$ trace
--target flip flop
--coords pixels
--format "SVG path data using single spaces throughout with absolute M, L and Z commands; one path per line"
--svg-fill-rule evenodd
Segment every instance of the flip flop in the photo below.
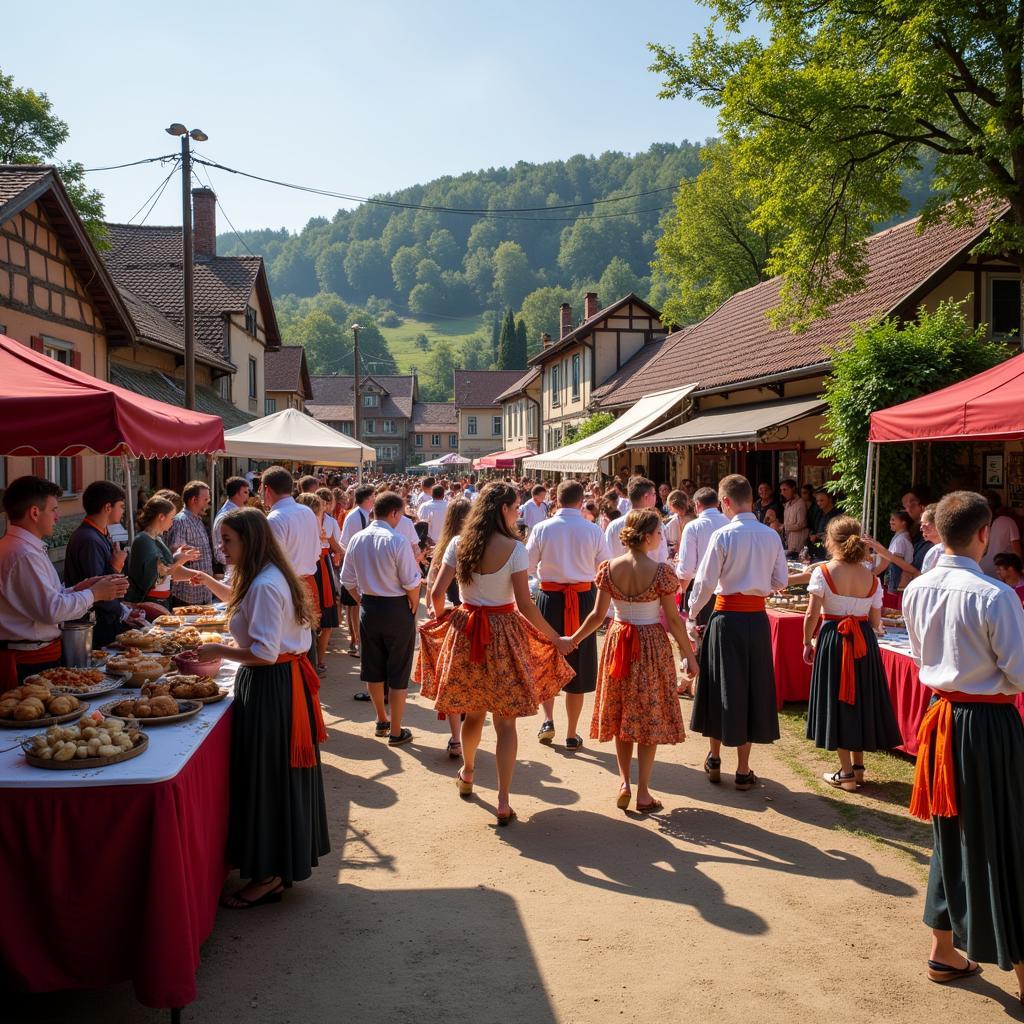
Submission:
M 516 812 L 510 808 L 508 813 L 504 815 L 496 815 L 497 822 L 498 826 L 503 827 L 510 825 L 511 821 L 516 820 L 517 816 Z
M 663 804 L 658 800 L 654 800 L 649 803 L 643 804 L 638 802 L 635 808 L 637 812 L 642 814 L 649 813 L 653 813 L 663 809 Z
M 622 785 L 616 802 L 617 809 L 624 810 L 628 808 L 632 797 L 631 790 Z

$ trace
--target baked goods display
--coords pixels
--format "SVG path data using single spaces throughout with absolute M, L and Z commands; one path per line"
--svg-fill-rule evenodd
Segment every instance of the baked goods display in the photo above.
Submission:
M 175 610 L 175 614 L 181 616 L 203 615 L 213 613 L 216 608 L 211 604 L 205 605 L 192 605 L 178 606 Z
M 170 664 L 170 658 L 160 656 L 136 653 L 136 656 L 114 656 L 108 659 L 107 667 L 109 672 L 127 677 L 123 685 L 137 685 L 154 680 L 166 672 Z
M 156 641 L 161 634 L 151 631 L 145 631 L 137 629 L 131 629 L 118 634 L 117 639 L 118 644 L 122 646 L 145 648 L 151 647 Z
M 152 650 L 166 656 L 171 656 L 198 647 L 202 641 L 200 631 L 193 626 L 184 626 L 173 633 L 163 633 L 158 635 L 153 644 Z
M 170 694 L 176 698 L 183 699 L 200 699 L 204 700 L 216 696 L 222 692 L 217 685 L 214 679 L 208 676 L 180 674 L 167 677 Z
M 70 726 L 53 726 L 25 742 L 22 747 L 28 763 L 38 767 L 51 768 L 92 768 L 114 763 L 135 756 L 144 750 L 148 741 L 143 733 L 119 720 L 111 718 L 97 719 L 87 717 Z
M 226 614 L 214 612 L 197 616 L 193 621 L 193 624 L 198 627 L 224 627 L 228 625 L 229 619 Z
M 0 696 L 0 723 L 7 727 L 18 727 L 71 718 L 88 706 L 71 694 L 54 693 L 49 683 L 41 680 L 33 683 L 27 681 L 21 686 L 7 691 Z
M 43 680 L 52 687 L 73 690 L 88 688 L 104 681 L 106 677 L 104 673 L 97 669 L 59 667 L 44 670 L 26 679 L 26 683 L 36 680 Z
M 103 706 L 99 709 L 106 715 L 124 719 L 136 719 L 152 724 L 164 721 L 178 720 L 196 713 L 202 708 L 202 703 L 194 700 L 178 700 L 168 694 L 117 701 Z
M 178 627 L 182 625 L 183 621 L 178 615 L 166 614 L 156 617 L 153 621 L 153 625 L 161 627 Z

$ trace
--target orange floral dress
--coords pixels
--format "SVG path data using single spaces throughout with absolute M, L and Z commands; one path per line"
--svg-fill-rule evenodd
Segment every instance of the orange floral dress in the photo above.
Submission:
M 615 614 L 607 633 L 600 657 L 590 738 L 602 742 L 618 739 L 646 745 L 676 743 L 686 738 L 676 687 L 677 683 L 674 652 L 666 631 L 659 618 L 661 595 L 676 594 L 680 583 L 668 563 L 661 563 L 650 587 L 640 595 L 628 596 L 618 590 L 611 578 L 608 561 L 598 567 L 596 587 L 611 594 Z M 616 653 L 619 645 L 623 645 L 618 659 Z

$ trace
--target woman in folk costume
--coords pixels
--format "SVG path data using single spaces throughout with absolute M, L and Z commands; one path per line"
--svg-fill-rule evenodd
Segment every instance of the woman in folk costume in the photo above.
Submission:
M 326 655 L 331 633 L 339 624 L 339 599 L 337 577 L 332 558 L 332 542 L 331 524 L 337 532 L 337 522 L 327 514 L 327 506 L 320 494 L 304 493 L 297 496 L 296 501 L 309 507 L 315 513 L 320 530 L 321 547 L 314 578 L 320 610 L 316 639 L 317 661 L 316 667 L 321 676 L 326 670 Z M 340 556 L 340 545 L 334 541 Z
M 839 772 L 824 774 L 824 781 L 835 787 L 854 792 L 864 781 L 863 751 L 888 750 L 903 742 L 894 713 L 876 637 L 880 624 L 882 590 L 871 569 L 863 563 L 869 552 L 858 521 L 846 516 L 832 519 L 827 527 L 825 545 L 831 561 L 814 569 L 808 584 L 809 606 L 804 619 L 804 661 L 813 665 L 808 708 L 807 737 L 822 749 L 837 750 L 840 763 Z M 810 642 L 821 619 L 816 651 Z
M 308 658 L 312 614 L 310 592 L 291 568 L 264 515 L 256 509 L 244 508 L 226 514 L 220 530 L 227 563 L 233 567 L 230 586 L 196 571 L 192 581 L 208 587 L 228 605 L 231 632 L 238 647 L 218 643 L 202 645 L 199 658 L 227 658 L 240 663 L 234 690 L 229 800 L 228 859 L 250 883 L 221 901 L 227 909 L 245 909 L 280 901 L 283 889 L 310 876 L 311 870 L 330 849 L 318 744 L 327 738 L 318 697 L 319 679 Z
M 697 673 L 693 649 L 674 602 L 679 583 L 670 564 L 656 562 L 651 556 L 661 544 L 662 522 L 655 510 L 636 510 L 629 512 L 620 536 L 627 553 L 599 565 L 596 582 L 598 591 L 596 606 L 570 639 L 578 643 L 601 626 L 611 605 L 615 612 L 601 653 L 590 736 L 604 743 L 614 738 L 621 782 L 616 806 L 626 810 L 631 800 L 631 766 L 634 744 L 638 745 L 638 782 L 636 811 L 648 813 L 662 809 L 663 804 L 652 796 L 648 788 L 658 744 L 681 742 L 686 737 L 676 689 L 675 663 L 663 620 L 676 641 L 689 676 Z
M 462 729 L 463 765 L 456 778 L 460 794 L 468 798 L 473 792 L 475 760 L 486 715 L 491 713 L 497 737 L 496 754 L 498 780 L 497 823 L 505 826 L 517 816 L 508 801 L 517 752 L 517 718 L 535 715 L 542 700 L 553 698 L 573 675 L 565 657 L 576 646 L 546 623 L 530 597 L 527 572 L 528 558 L 524 545 L 516 538 L 517 496 L 513 487 L 495 482 L 486 486 L 473 504 L 462 532 L 449 543 L 429 595 L 435 619 L 421 626 L 420 675 L 423 695 L 436 697 L 436 709 L 447 715 L 466 714 Z M 445 613 L 445 593 L 453 579 L 459 583 L 461 605 Z

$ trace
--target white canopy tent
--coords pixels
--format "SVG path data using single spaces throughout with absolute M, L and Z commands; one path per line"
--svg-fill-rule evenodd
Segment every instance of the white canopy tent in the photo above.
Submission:
M 416 468 L 427 468 L 431 469 L 440 468 L 447 466 L 465 466 L 470 465 L 471 460 L 462 456 L 457 453 L 452 452 L 438 458 L 420 463 Z
M 523 459 L 523 469 L 546 472 L 595 474 L 601 471 L 601 462 L 626 448 L 633 439 L 654 425 L 684 399 L 696 385 L 688 384 L 644 397 L 611 424 L 594 434 L 566 446 Z
M 264 417 L 224 432 L 225 446 L 223 454 L 233 457 L 257 460 L 287 460 L 324 466 L 359 467 L 375 460 L 375 450 L 340 432 L 304 413 L 290 408 Z

